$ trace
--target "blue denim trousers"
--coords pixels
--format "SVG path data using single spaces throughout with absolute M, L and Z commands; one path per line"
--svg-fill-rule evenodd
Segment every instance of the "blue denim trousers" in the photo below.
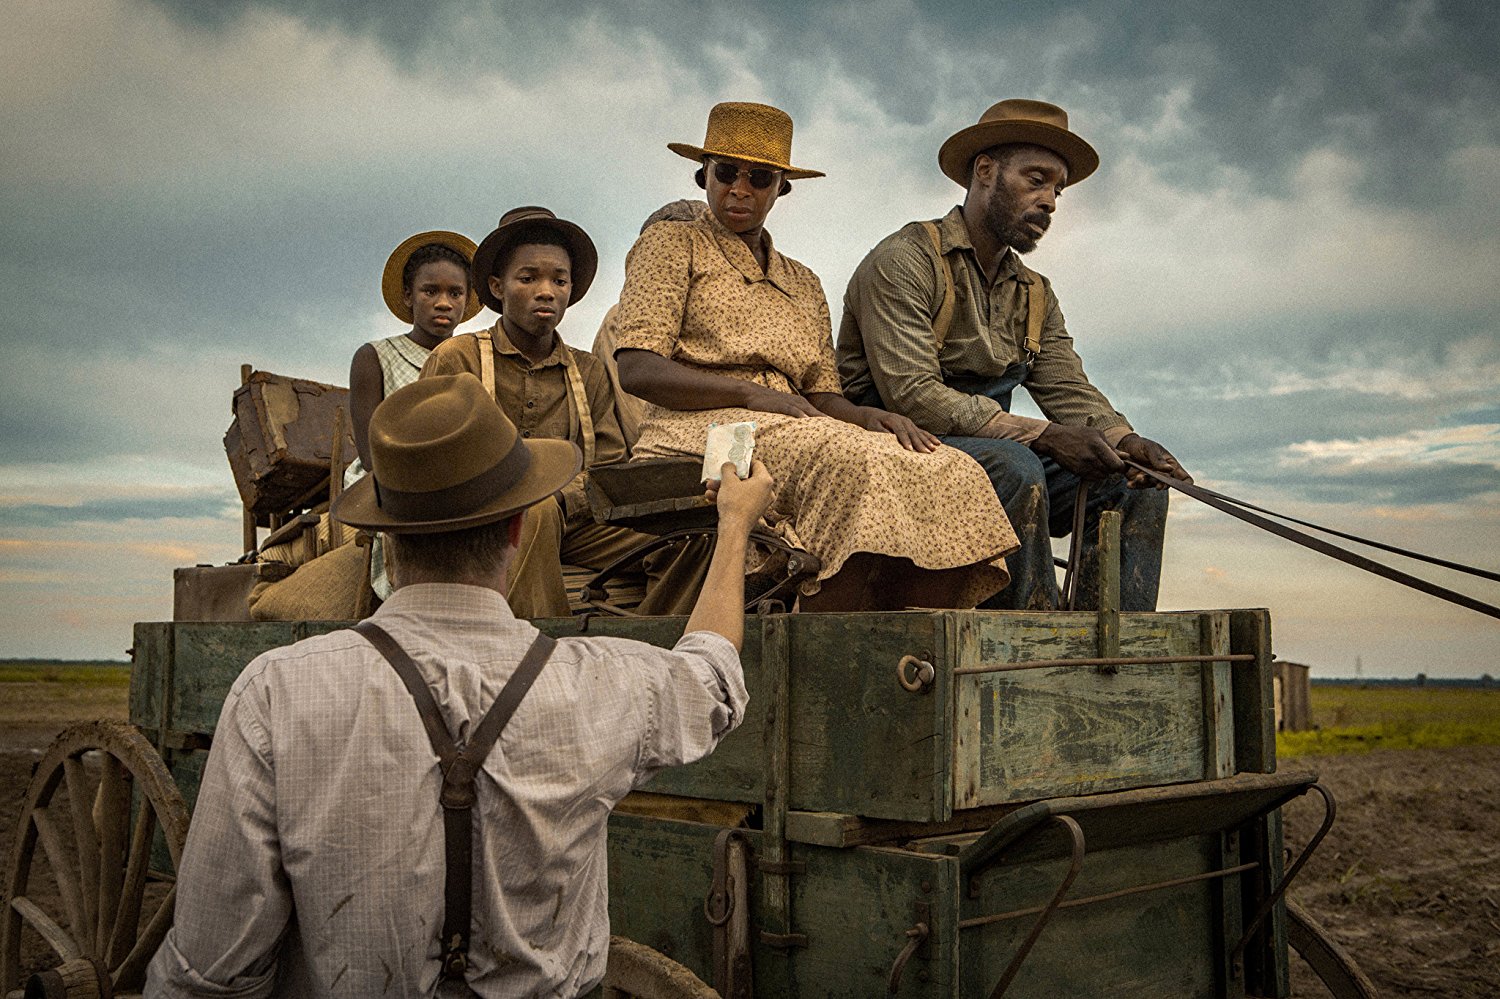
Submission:
M 947 435 L 941 440 L 973 456 L 988 475 L 1020 541 L 1021 549 L 1006 558 L 1012 583 L 980 606 L 990 609 L 1048 609 L 1058 607 L 1059 590 L 1051 542 L 1070 533 L 1079 478 L 1049 458 L 1037 455 L 1028 446 L 1014 441 Z M 1121 609 L 1127 611 L 1153 611 L 1157 602 L 1168 499 L 1167 491 L 1130 489 L 1122 475 L 1089 482 L 1078 593 L 1079 609 L 1096 609 L 1098 602 L 1098 562 L 1097 543 L 1099 516 L 1105 509 L 1121 511 Z M 1013 390 L 1024 378 L 1027 366 L 1017 363 L 995 380 L 949 380 L 948 385 L 965 392 L 993 397 L 1008 411 Z

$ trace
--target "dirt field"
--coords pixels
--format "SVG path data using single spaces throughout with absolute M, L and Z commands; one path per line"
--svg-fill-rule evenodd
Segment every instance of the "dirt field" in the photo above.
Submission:
M 1333 935 L 1351 951 L 1387 997 L 1490 999 L 1500 992 L 1500 745 L 1391 751 L 1284 761 L 1285 768 L 1315 770 L 1339 801 L 1338 821 L 1292 892 Z M 71 688 L 66 684 L 0 684 L 0 856 L 8 861 L 20 801 L 32 767 L 51 738 L 67 721 L 125 716 L 125 689 Z M 1298 849 L 1317 827 L 1321 809 L 1310 801 L 1297 802 L 1287 810 L 1289 848 Z M 1305 968 L 1294 960 L 1294 997 L 1305 999 L 1327 995 Z

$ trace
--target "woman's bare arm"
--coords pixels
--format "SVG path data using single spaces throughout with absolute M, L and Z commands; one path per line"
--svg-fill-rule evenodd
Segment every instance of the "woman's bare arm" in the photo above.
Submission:
M 623 348 L 615 356 L 622 390 L 665 408 L 677 410 L 695 410 L 737 407 L 798 417 L 824 415 L 803 396 L 779 392 L 753 382 L 697 370 L 647 350 Z

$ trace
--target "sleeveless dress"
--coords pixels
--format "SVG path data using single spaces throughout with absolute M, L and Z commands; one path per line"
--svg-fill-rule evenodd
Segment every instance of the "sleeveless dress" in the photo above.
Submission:
M 381 367 L 383 379 L 383 398 L 387 398 L 398 389 L 415 382 L 431 351 L 417 344 L 406 334 L 368 342 L 375 351 Z M 386 575 L 382 537 L 377 532 L 371 545 L 371 587 L 382 601 L 389 598 L 394 589 Z M 347 488 L 364 476 L 366 472 L 357 456 L 345 470 L 343 488 Z
M 755 422 L 755 453 L 777 479 L 779 531 L 822 561 L 819 578 L 803 584 L 803 593 L 812 595 L 857 551 L 905 558 L 926 569 L 969 568 L 963 600 L 970 607 L 1001 589 L 1009 579 L 1003 557 L 1018 548 L 1018 541 L 983 469 L 966 454 L 947 445 L 928 455 L 903 449 L 894 434 L 869 431 L 832 418 L 798 418 L 738 408 L 674 410 L 648 404 L 634 456 L 702 455 L 710 423 Z M 840 393 L 827 301 L 813 271 L 768 247 L 764 272 L 745 243 L 706 212 L 695 221 L 656 225 L 646 230 L 629 253 L 619 307 L 617 349 L 646 349 L 688 366 L 795 394 Z

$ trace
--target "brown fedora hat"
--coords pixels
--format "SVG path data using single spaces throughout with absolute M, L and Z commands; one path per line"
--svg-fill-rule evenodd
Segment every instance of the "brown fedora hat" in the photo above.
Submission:
M 726 102 L 715 105 L 709 113 L 705 140 L 702 146 L 679 143 L 668 143 L 668 149 L 686 158 L 699 162 L 710 156 L 766 165 L 783 171 L 784 178 L 790 180 L 823 177 L 823 172 L 791 166 L 790 159 L 793 124 L 791 119 L 784 111 L 768 105 L 742 102 Z
M 584 297 L 597 272 L 598 256 L 594 243 L 580 225 L 558 218 L 551 210 L 538 206 L 523 206 L 508 211 L 501 217 L 497 226 L 479 245 L 473 256 L 471 271 L 473 285 L 481 301 L 499 314 L 503 309 L 503 303 L 489 289 L 489 279 L 494 273 L 495 262 L 505 250 L 539 229 L 549 230 L 561 238 L 568 249 L 571 261 L 572 283 L 569 305 L 575 304 Z
M 382 277 L 382 295 L 390 311 L 405 323 L 413 322 L 413 311 L 404 300 L 403 273 L 410 256 L 422 247 L 433 244 L 440 244 L 455 250 L 467 263 L 472 261 L 476 248 L 472 240 L 456 232 L 438 230 L 416 234 L 401 243 L 388 258 Z M 477 315 L 482 306 L 473 282 L 471 279 L 468 298 L 459 323 L 465 322 Z
M 1092 146 L 1069 129 L 1067 113 L 1061 108 L 1046 102 L 1024 99 L 1009 99 L 998 102 L 985 111 L 977 124 L 964 128 L 947 139 L 940 149 L 938 159 L 942 172 L 961 186 L 968 188 L 973 158 L 982 151 L 1003 143 L 1025 143 L 1040 146 L 1056 153 L 1066 161 L 1069 170 L 1068 185 L 1076 184 L 1094 172 L 1099 164 L 1099 156 Z
M 368 425 L 372 470 L 335 500 L 331 516 L 353 527 L 393 533 L 434 533 L 476 527 L 505 518 L 551 496 L 572 480 L 582 466 L 579 449 L 567 440 L 524 440 L 476 376 L 466 373 L 424 378 L 395 391 L 377 406 Z

